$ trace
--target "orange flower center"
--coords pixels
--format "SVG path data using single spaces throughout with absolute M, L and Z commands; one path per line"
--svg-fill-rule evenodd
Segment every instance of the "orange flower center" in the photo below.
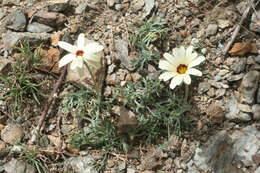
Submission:
M 180 64 L 177 68 L 177 72 L 180 74 L 185 74 L 187 70 L 188 67 L 186 65 L 182 64 Z
M 82 50 L 77 50 L 76 55 L 77 56 L 83 56 L 84 55 L 84 51 Z

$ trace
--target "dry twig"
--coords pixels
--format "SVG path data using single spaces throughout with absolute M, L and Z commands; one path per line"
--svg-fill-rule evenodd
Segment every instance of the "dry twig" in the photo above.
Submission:
M 44 105 L 44 109 L 42 113 L 38 124 L 36 128 L 33 130 L 33 134 L 29 142 L 29 144 L 31 144 L 32 145 L 35 141 L 38 135 L 44 121 L 50 106 L 51 106 L 52 103 L 54 99 L 56 94 L 57 94 L 57 91 L 61 84 L 66 72 L 67 68 L 67 66 L 65 66 L 62 70 L 61 74 L 57 82 L 55 87 L 51 93 L 45 106 Z
M 245 10 L 239 23 L 240 24 L 237 24 L 235 31 L 234 31 L 230 41 L 228 43 L 223 51 L 223 55 L 226 56 L 226 55 L 234 41 L 235 41 L 235 39 L 237 36 L 244 21 L 247 17 L 250 10 L 254 5 L 248 5 L 247 9 Z M 254 3 L 254 0 L 249 2 Z M 260 2 L 258 1 L 255 6 Z

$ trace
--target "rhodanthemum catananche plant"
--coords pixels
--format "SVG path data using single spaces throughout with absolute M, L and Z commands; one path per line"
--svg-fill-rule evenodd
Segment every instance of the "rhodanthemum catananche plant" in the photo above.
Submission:
M 185 100 L 187 100 L 188 94 L 188 84 L 189 86 L 191 82 L 191 78 L 190 75 L 198 76 L 202 76 L 202 72 L 193 67 L 198 65 L 205 60 L 205 56 L 200 56 L 195 52 L 193 46 L 189 46 L 186 50 L 186 48 L 182 46 L 181 47 L 175 48 L 173 49 L 172 54 L 172 55 L 168 53 L 164 53 L 163 57 L 164 56 L 165 60 L 160 60 L 159 63 L 159 68 L 166 71 L 159 76 L 159 79 L 166 81 L 171 80 L 170 84 L 170 88 L 173 89 L 178 85 L 181 85 L 184 81 L 186 87 L 185 92 Z
M 66 42 L 60 41 L 58 43 L 59 47 L 63 48 L 64 49 L 70 53 L 66 55 L 59 61 L 59 67 L 61 67 L 68 64 L 68 63 L 72 63 L 71 64 L 70 68 L 73 70 L 77 68 L 82 68 L 84 63 L 84 62 L 91 65 L 92 64 L 97 64 L 100 62 L 100 58 L 101 58 L 97 53 L 103 50 L 104 48 L 103 46 L 96 42 L 92 42 L 88 44 L 86 44 L 85 39 L 85 37 L 83 33 L 79 34 L 77 44 L 78 45 L 72 45 Z

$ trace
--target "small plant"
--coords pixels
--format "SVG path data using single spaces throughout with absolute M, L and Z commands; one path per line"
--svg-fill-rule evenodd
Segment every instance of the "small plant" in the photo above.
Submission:
M 133 67 L 138 68 L 136 69 L 141 70 L 149 64 L 149 63 L 157 65 L 160 57 L 160 55 L 159 51 L 155 50 L 151 44 L 157 42 L 161 42 L 166 36 L 168 30 L 166 26 L 166 22 L 162 20 L 157 20 L 154 18 L 152 18 L 143 23 L 143 24 L 137 32 L 138 33 L 131 34 L 129 38 L 133 46 L 136 50 L 139 58 L 133 59 L 132 63 Z
M 4 82 L 6 84 L 5 88 L 6 92 L 4 98 L 10 97 L 14 99 L 14 108 L 18 108 L 19 109 L 24 100 L 24 97 L 31 97 L 39 104 L 41 103 L 40 102 L 38 98 L 40 95 L 44 95 L 38 88 L 41 84 L 37 84 L 34 80 L 27 72 L 27 65 L 26 63 L 22 63 L 21 59 L 18 59 L 16 64 L 12 66 L 12 70 L 11 75 L 10 77 L 0 77 L 0 80 Z
M 25 149 L 21 151 L 14 151 L 19 154 L 19 159 L 24 161 L 26 164 L 27 165 L 32 165 L 37 171 L 37 173 L 46 173 L 48 172 L 46 168 L 41 162 L 42 162 L 39 157 L 38 150 L 36 149 L 28 149 L 26 146 Z M 25 173 L 27 171 L 25 170 L 24 170 Z M 24 168 L 26 169 L 26 167 Z
M 145 137 L 148 143 L 155 142 L 158 137 L 163 136 L 167 136 L 169 132 L 171 133 L 175 132 L 179 135 L 181 135 L 182 130 L 189 126 L 191 121 L 187 119 L 184 115 L 185 112 L 189 111 L 190 105 L 184 104 L 183 99 L 178 98 L 172 90 L 164 87 L 159 80 L 145 79 L 136 83 L 130 83 L 124 88 L 117 86 L 123 96 L 126 100 L 125 106 L 132 110 L 138 117 L 138 126 L 135 130 L 135 135 L 141 137 Z

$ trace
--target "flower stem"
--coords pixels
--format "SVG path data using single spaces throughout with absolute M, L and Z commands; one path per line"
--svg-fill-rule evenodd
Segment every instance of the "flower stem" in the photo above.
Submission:
M 98 104 L 98 113 L 99 115 L 99 110 L 101 102 L 101 93 L 99 89 L 98 85 L 95 79 L 91 69 L 87 63 L 85 61 L 84 63 L 86 66 L 90 74 L 93 81 L 96 92 Z
M 187 104 L 187 102 L 189 91 L 189 85 L 185 84 L 185 95 L 184 100 Z

